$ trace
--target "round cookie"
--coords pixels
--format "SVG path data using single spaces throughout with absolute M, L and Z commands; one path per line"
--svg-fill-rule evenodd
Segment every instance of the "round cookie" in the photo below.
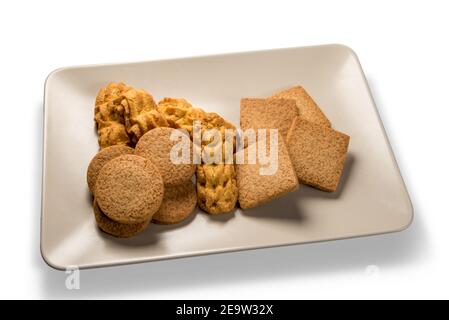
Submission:
M 196 167 L 192 162 L 192 158 L 190 154 L 190 163 L 186 164 L 176 164 L 171 161 L 170 154 L 173 146 L 180 142 L 170 140 L 170 136 L 176 129 L 165 127 L 160 127 L 151 130 L 141 137 L 136 146 L 135 154 L 151 160 L 158 168 L 164 181 L 165 186 L 170 187 L 182 184 L 190 180 L 194 173 Z M 183 141 L 188 141 L 190 153 L 192 144 L 190 139 L 186 139 Z
M 94 199 L 93 207 L 94 215 L 95 215 L 95 219 L 99 228 L 106 233 L 116 237 L 122 238 L 126 238 L 131 237 L 145 230 L 149 224 L 149 220 L 140 223 L 132 224 L 125 224 L 119 223 L 111 219 L 102 212 L 98 205 Z
M 95 197 L 101 210 L 111 219 L 117 222 L 127 224 L 133 224 L 148 221 L 159 208 L 162 202 L 164 191 L 164 187 L 162 178 L 156 166 L 149 160 L 139 156 L 133 155 L 122 155 L 107 162 L 100 171 L 97 178 L 95 186 Z
M 163 201 L 159 210 L 152 217 L 153 222 L 159 224 L 176 224 L 186 219 L 191 214 L 197 203 L 197 199 L 195 185 L 190 180 L 188 182 L 178 186 L 166 188 L 165 191 Z
M 134 154 L 134 149 L 125 145 L 115 145 L 113 146 L 107 147 L 99 151 L 92 159 L 88 167 L 87 172 L 87 181 L 89 189 L 94 194 L 94 188 L 97 177 L 99 172 L 104 165 L 110 160 L 119 156 L 126 154 Z

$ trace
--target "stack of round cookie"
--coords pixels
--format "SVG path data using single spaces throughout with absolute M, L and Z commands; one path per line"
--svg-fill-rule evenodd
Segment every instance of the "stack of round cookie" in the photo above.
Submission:
M 111 146 L 103 149 L 94 156 L 89 165 L 87 172 L 87 180 L 89 188 L 94 196 L 93 209 L 96 221 L 100 229 L 107 233 L 117 237 L 131 237 L 146 229 L 150 221 L 166 224 L 171 224 L 180 222 L 189 216 L 196 204 L 196 193 L 191 179 L 196 167 L 192 164 L 173 164 L 170 159 L 170 151 L 175 142 L 170 140 L 171 128 L 158 128 L 150 131 L 141 138 L 136 149 L 122 145 Z
M 184 147 L 189 150 L 188 159 L 183 163 L 176 163 L 170 158 L 170 153 L 175 151 L 174 146 L 180 142 L 170 138 L 172 134 L 177 134 L 181 131 L 163 126 L 149 131 L 140 138 L 135 149 L 135 154 L 150 160 L 158 167 L 164 181 L 165 191 L 162 204 L 158 211 L 153 216 L 153 222 L 163 224 L 171 224 L 178 223 L 186 219 L 190 215 L 197 203 L 196 189 L 192 180 L 196 167 L 192 162 L 192 146 L 188 133 L 182 141 L 185 143 Z

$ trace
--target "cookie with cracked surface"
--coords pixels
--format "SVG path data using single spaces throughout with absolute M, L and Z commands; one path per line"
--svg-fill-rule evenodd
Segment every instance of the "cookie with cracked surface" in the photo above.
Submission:
M 95 196 L 99 206 L 104 213 L 111 219 L 117 222 L 127 224 L 133 224 L 143 222 L 149 220 L 159 208 L 162 202 L 164 191 L 164 187 L 162 177 L 157 168 L 150 160 L 134 155 L 122 155 L 107 162 L 99 172 L 95 185 Z

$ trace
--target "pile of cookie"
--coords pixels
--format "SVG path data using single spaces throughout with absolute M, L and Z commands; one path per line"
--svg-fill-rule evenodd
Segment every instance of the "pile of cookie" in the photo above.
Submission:
M 302 87 L 294 87 L 266 99 L 246 98 L 241 100 L 240 129 L 279 129 L 279 137 L 277 148 L 278 171 L 271 175 L 261 175 L 257 172 L 263 165 L 257 162 L 238 164 L 227 163 L 173 164 L 168 156 L 175 141 L 170 140 L 170 134 L 176 129 L 183 129 L 192 140 L 194 120 L 201 120 L 201 131 L 218 128 L 224 140 L 224 130 L 236 128 L 219 115 L 194 107 L 184 99 L 164 98 L 157 104 L 151 95 L 143 89 L 135 89 L 123 83 L 111 83 L 99 91 L 95 103 L 95 114 L 100 150 L 90 163 L 87 172 L 88 187 L 94 196 L 93 209 L 98 226 L 105 232 L 118 237 L 130 237 L 144 230 L 150 222 L 168 224 L 179 223 L 189 216 L 197 204 L 204 211 L 210 214 L 219 214 L 232 211 L 238 203 L 242 209 L 252 208 L 297 189 L 300 182 L 325 191 L 335 191 L 341 176 L 349 142 L 349 136 L 332 129 L 329 121 L 312 99 Z M 240 152 L 247 153 L 250 145 L 240 150 L 233 149 L 234 156 Z M 209 141 L 202 141 L 199 146 L 191 146 L 202 149 L 207 148 Z M 267 143 L 259 137 L 254 143 Z
M 98 225 L 105 232 L 118 237 L 130 237 L 146 229 L 150 221 L 162 224 L 172 224 L 181 222 L 189 216 L 195 207 L 197 202 L 196 190 L 192 180 L 196 167 L 192 164 L 173 164 L 170 160 L 169 153 L 175 142 L 170 139 L 170 135 L 175 129 L 167 127 L 159 127 L 147 132 L 141 137 L 134 148 L 121 144 L 106 147 L 96 154 L 88 166 L 87 175 L 88 186 L 94 197 L 93 205 L 95 217 Z
M 273 175 L 261 175 L 257 173 L 262 166 L 259 162 L 255 164 L 244 163 L 236 166 L 239 195 L 238 200 L 241 209 L 249 209 L 279 197 L 298 188 L 300 184 L 305 184 L 327 192 L 336 192 L 343 170 L 348 150 L 350 136 L 333 129 L 330 122 L 325 115 L 303 87 L 296 86 L 275 94 L 268 98 L 245 98 L 241 100 L 240 113 L 240 125 L 242 130 L 251 129 L 278 129 L 278 171 Z M 267 143 L 264 137 L 259 137 L 255 143 Z M 239 152 L 247 152 L 248 147 Z

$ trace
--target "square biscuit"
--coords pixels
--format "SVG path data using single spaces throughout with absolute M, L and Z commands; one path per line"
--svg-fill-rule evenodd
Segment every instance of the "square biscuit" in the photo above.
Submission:
M 345 134 L 324 126 L 307 121 L 297 116 L 289 132 L 287 140 L 287 147 L 298 178 L 300 182 L 328 192 L 332 192 L 336 191 L 343 169 L 347 154 L 350 137 Z
M 260 169 L 269 167 L 269 164 L 262 164 L 258 157 L 255 163 L 248 161 L 249 147 L 239 151 L 244 154 L 245 160 L 243 164 L 236 164 L 237 184 L 239 192 L 238 199 L 241 209 L 247 209 L 252 208 L 280 197 L 292 191 L 296 190 L 299 186 L 297 178 L 286 147 L 282 137 L 278 135 L 277 169 L 270 174 L 262 175 Z M 272 147 L 268 141 L 266 154 L 269 155 Z M 264 138 L 259 138 L 256 144 L 257 146 L 266 141 Z M 275 149 L 272 153 L 276 154 Z
M 331 127 L 331 124 L 329 120 L 303 87 L 299 86 L 296 86 L 291 88 L 277 93 L 272 96 L 274 98 L 278 98 L 291 99 L 295 100 L 297 107 L 299 110 L 299 114 L 302 119 L 329 127 Z
M 251 128 L 255 130 L 260 129 L 278 129 L 280 134 L 285 141 L 289 130 L 293 121 L 299 114 L 299 112 L 295 101 L 290 99 L 284 99 L 270 98 L 266 99 L 250 98 L 245 98 L 241 100 L 240 117 L 240 123 L 241 129 L 245 130 Z

